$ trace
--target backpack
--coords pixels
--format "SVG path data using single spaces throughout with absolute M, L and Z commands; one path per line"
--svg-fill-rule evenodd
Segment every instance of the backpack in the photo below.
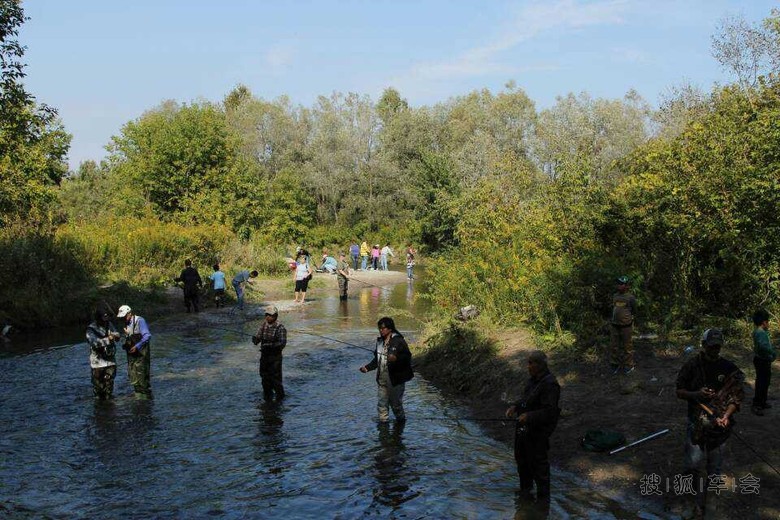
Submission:
M 622 433 L 609 430 L 589 430 L 581 440 L 581 445 L 586 451 L 601 452 L 606 452 L 626 444 L 626 438 Z

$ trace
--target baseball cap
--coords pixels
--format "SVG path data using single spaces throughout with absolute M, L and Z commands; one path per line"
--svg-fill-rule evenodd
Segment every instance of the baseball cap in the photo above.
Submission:
M 131 313 L 131 308 L 127 305 L 123 305 L 119 308 L 118 312 L 117 317 L 121 318 L 125 317 L 128 313 Z
M 723 333 L 721 329 L 715 328 L 711 328 L 704 331 L 701 341 L 704 347 L 717 345 L 724 346 L 724 337 Z
M 264 311 L 265 315 L 277 315 L 278 313 L 278 309 L 276 306 L 270 305 L 266 307 L 265 307 Z

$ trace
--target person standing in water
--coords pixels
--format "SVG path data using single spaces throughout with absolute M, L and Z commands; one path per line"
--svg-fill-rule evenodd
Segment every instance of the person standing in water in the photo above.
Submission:
M 95 309 L 94 320 L 88 326 L 86 330 L 86 337 L 90 350 L 91 381 L 95 398 L 100 401 L 109 400 L 113 398 L 114 381 L 116 373 L 116 342 L 121 337 L 111 321 L 113 312 L 104 304 Z
M 125 319 L 124 331 L 126 339 L 124 347 L 127 353 L 128 367 L 128 380 L 133 387 L 136 398 L 141 399 L 152 399 L 152 394 L 150 382 L 151 366 L 151 348 L 150 344 L 151 334 L 144 318 L 134 315 L 131 308 L 127 305 L 122 305 L 116 317 Z
M 376 380 L 378 385 L 378 401 L 377 406 L 379 423 L 385 423 L 389 421 L 389 413 L 388 404 L 392 409 L 397 422 L 404 422 L 406 418 L 402 400 L 405 389 L 405 383 L 414 378 L 411 363 L 412 356 L 407 343 L 404 338 L 395 328 L 394 319 L 387 317 L 382 317 L 377 324 L 379 332 L 372 361 L 359 368 L 360 372 L 365 373 L 373 370 L 377 370 Z

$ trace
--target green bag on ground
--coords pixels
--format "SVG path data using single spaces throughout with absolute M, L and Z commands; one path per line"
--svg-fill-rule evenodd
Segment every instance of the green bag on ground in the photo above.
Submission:
M 589 430 L 581 440 L 581 444 L 584 449 L 588 451 L 599 452 L 606 452 L 626 444 L 626 439 L 623 434 L 615 431 L 607 430 Z

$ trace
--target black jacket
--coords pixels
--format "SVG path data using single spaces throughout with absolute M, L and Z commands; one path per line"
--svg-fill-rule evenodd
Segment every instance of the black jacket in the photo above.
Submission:
M 548 370 L 535 379 L 531 378 L 525 386 L 522 399 L 515 404 L 517 414 L 527 413 L 526 427 L 529 433 L 547 436 L 551 435 L 556 427 L 560 413 L 559 403 L 560 395 L 560 386 L 553 374 Z
M 185 290 L 193 291 L 202 286 L 202 280 L 197 270 L 194 267 L 190 266 L 183 269 L 179 277 L 174 281 L 183 282 Z
M 387 355 L 392 354 L 396 356 L 396 361 L 392 362 L 388 360 L 387 364 L 389 376 L 392 385 L 395 386 L 407 382 L 413 378 L 413 372 L 411 364 L 411 353 L 407 343 L 401 334 L 397 332 L 394 332 L 387 346 Z M 373 360 L 365 366 L 368 371 L 377 369 L 379 366 L 377 352 L 375 349 Z M 380 337 L 377 338 L 377 343 L 384 340 Z M 378 370 L 377 375 L 378 382 L 380 374 Z

